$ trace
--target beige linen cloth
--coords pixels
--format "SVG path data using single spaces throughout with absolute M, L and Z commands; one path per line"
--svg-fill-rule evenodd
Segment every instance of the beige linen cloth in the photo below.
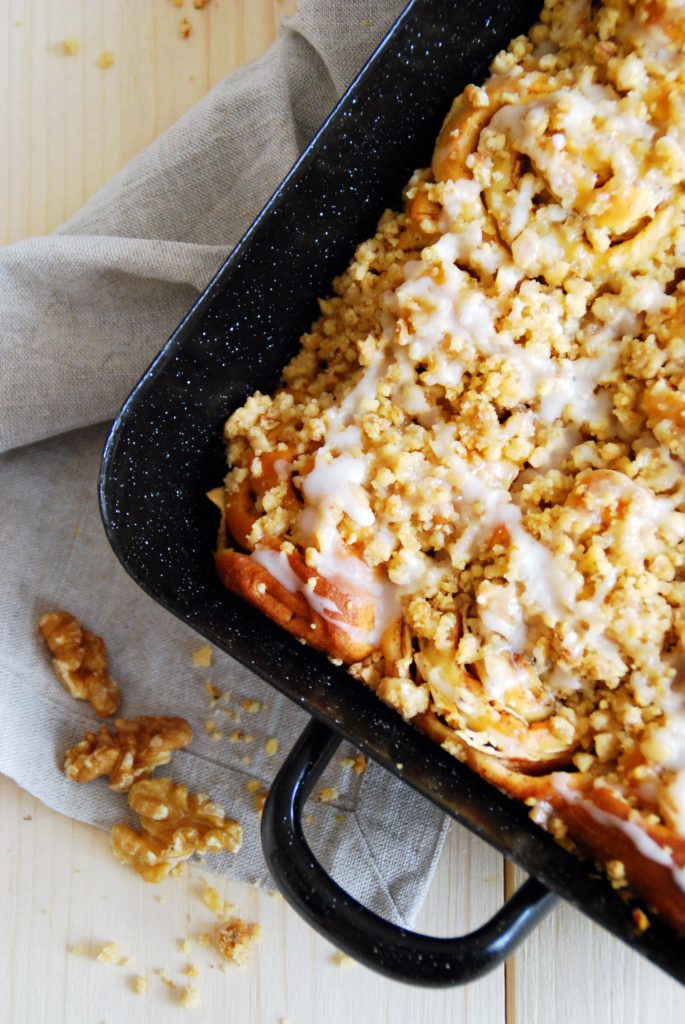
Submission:
M 79 786 L 60 772 L 64 750 L 100 723 L 86 703 L 72 699 L 55 679 L 36 629 L 37 618 L 48 609 L 67 608 L 107 641 L 112 672 L 123 690 L 122 715 L 184 715 L 194 728 L 193 744 L 158 771 L 208 794 L 244 824 L 245 840 L 240 854 L 208 857 L 207 866 L 245 881 L 270 886 L 259 843 L 259 820 L 245 783 L 256 778 L 267 786 L 308 716 L 218 650 L 209 669 L 195 668 L 191 656 L 203 641 L 139 590 L 119 566 L 105 539 L 97 510 L 96 485 L 101 450 L 110 421 L 133 385 L 232 248 L 403 6 L 400 0 L 299 0 L 297 15 L 285 23 L 273 48 L 261 59 L 224 80 L 200 104 L 133 161 L 53 236 L 27 240 L 0 251 L 0 542 L 2 554 L 0 581 L 0 769 L 52 808 L 105 829 L 129 815 L 125 797 L 110 791 L 103 779 Z M 346 889 L 382 915 L 405 924 L 412 919 L 426 891 L 448 825 L 436 808 L 374 764 L 361 776 L 341 766 L 337 756 L 322 782 L 340 790 L 334 804 L 310 803 L 310 838 L 319 858 Z M 227 707 L 241 712 L 241 725 L 217 715 L 218 742 L 206 734 L 207 681 L 233 694 Z M 258 715 L 247 714 L 238 707 L 245 696 L 265 703 Z M 280 740 L 278 755 L 267 757 L 263 746 L 272 735 Z M 229 741 L 236 727 L 255 737 L 252 743 Z

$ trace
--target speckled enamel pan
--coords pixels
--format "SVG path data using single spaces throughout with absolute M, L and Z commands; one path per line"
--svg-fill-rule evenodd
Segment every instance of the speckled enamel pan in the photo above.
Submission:
M 317 312 L 316 297 L 330 293 L 332 278 L 346 267 L 356 244 L 370 236 L 384 207 L 399 204 L 401 189 L 414 169 L 429 163 L 433 143 L 451 100 L 469 81 L 483 80 L 491 57 L 532 23 L 540 5 L 509 0 L 412 0 L 327 121 L 127 399 L 106 443 L 100 482 L 101 511 L 108 538 L 127 572 L 155 600 L 311 713 L 312 720 L 274 782 L 262 818 L 263 849 L 271 872 L 288 900 L 308 922 L 350 955 L 388 976 L 416 984 L 448 985 L 471 980 L 504 960 L 560 895 L 676 978 L 685 981 L 685 940 L 659 920 L 638 936 L 629 907 L 589 863 L 576 860 L 528 820 L 525 808 L 504 796 L 430 741 L 321 655 L 299 643 L 219 585 L 212 561 L 217 515 L 203 495 L 225 475 L 222 421 L 256 389 L 270 391 Z M 531 877 L 491 920 L 470 935 L 447 940 L 418 935 L 380 919 L 344 893 L 319 865 L 307 847 L 300 821 L 306 797 L 343 736 L 527 871 Z

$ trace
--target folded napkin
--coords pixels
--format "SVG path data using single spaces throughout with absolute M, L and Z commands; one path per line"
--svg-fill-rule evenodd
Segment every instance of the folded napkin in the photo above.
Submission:
M 184 715 L 193 726 L 194 742 L 159 771 L 209 795 L 245 826 L 241 853 L 211 856 L 206 865 L 245 881 L 270 886 L 259 843 L 259 819 L 246 784 L 255 778 L 267 787 L 283 757 L 305 724 L 308 716 L 224 654 L 215 650 L 211 667 L 198 669 L 191 658 L 201 639 L 140 591 L 120 568 L 104 537 L 97 508 L 96 479 L 108 423 L 135 382 L 232 248 L 403 6 L 400 0 L 299 0 L 297 15 L 285 23 L 275 44 L 264 57 L 221 82 L 201 103 L 134 160 L 52 237 L 30 239 L 0 251 L 0 538 L 4 561 L 0 584 L 0 769 L 55 810 L 104 828 L 128 817 L 126 798 L 109 790 L 104 780 L 78 785 L 60 771 L 65 749 L 99 724 L 88 704 L 72 699 L 56 680 L 35 625 L 45 610 L 67 608 L 108 643 L 111 669 L 123 692 L 121 715 Z M 334 803 L 310 803 L 308 833 L 317 855 L 343 886 L 377 912 L 403 924 L 412 920 L 429 883 L 448 825 L 436 808 L 373 764 L 359 775 L 336 759 L 321 782 L 339 790 Z M 242 720 L 209 709 L 207 683 L 232 694 L 218 705 Z M 267 755 L 264 743 L 274 736 L 280 741 L 277 755 Z M 254 715 L 241 708 L 244 699 L 264 706 Z M 204 726 L 214 720 L 214 739 Z

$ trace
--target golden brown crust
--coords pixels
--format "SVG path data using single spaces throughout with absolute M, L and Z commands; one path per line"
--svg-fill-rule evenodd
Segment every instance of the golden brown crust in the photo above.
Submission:
M 476 150 L 480 134 L 498 110 L 507 104 L 520 100 L 522 94 L 529 98 L 549 92 L 553 87 L 548 76 L 539 73 L 526 75 L 525 85 L 520 80 L 507 75 L 492 76 L 483 88 L 468 86 L 464 92 L 455 99 L 442 127 L 433 153 L 432 168 L 436 181 L 448 181 L 471 176 L 471 168 L 468 159 Z
M 509 763 L 506 758 L 487 753 L 472 746 L 454 730 L 445 725 L 433 711 L 416 716 L 414 722 L 419 729 L 442 746 L 450 753 L 499 789 L 508 795 L 524 801 L 531 798 L 546 799 L 550 791 L 550 766 L 534 762 L 527 765 L 516 766 Z
M 353 640 L 345 630 L 317 613 L 300 591 L 291 592 L 260 564 L 248 556 L 228 549 L 216 551 L 215 562 L 221 581 L 228 589 L 247 600 L 276 623 L 294 636 L 304 640 L 311 646 L 349 664 L 363 659 L 372 651 L 371 644 Z M 350 628 L 366 630 L 373 624 L 373 606 L 360 603 L 359 595 L 353 595 L 308 568 L 301 557 L 295 553 L 289 556 L 290 567 L 305 583 L 308 578 L 316 580 L 316 594 L 347 610 L 346 622 Z
M 174 871 L 194 853 L 202 854 L 223 851 L 238 852 L 242 842 L 242 828 L 237 821 L 227 818 L 222 808 L 212 802 L 202 793 L 190 794 L 186 786 L 178 784 L 167 778 L 141 779 L 131 787 L 128 798 L 130 806 L 140 816 L 140 832 L 123 823 L 114 826 L 111 835 L 113 853 L 118 860 L 133 867 L 146 881 L 155 883 Z
M 104 641 L 83 626 L 71 613 L 62 610 L 45 614 L 40 620 L 39 629 L 49 648 L 55 672 L 69 693 L 76 698 L 89 701 L 98 716 L 105 717 L 114 714 L 119 708 L 121 697 L 119 687 L 109 674 Z

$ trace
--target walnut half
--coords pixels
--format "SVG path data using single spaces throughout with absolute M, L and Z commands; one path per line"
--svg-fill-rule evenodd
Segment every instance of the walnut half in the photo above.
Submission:
M 140 816 L 141 831 L 137 832 L 123 823 L 114 826 L 111 833 L 113 853 L 118 860 L 131 866 L 148 882 L 158 882 L 194 853 L 219 852 L 223 850 L 238 852 L 242 842 L 242 827 L 236 820 L 226 818 L 224 810 L 212 802 L 202 793 L 190 794 L 186 786 L 174 783 L 170 778 L 143 779 L 132 786 L 129 793 L 129 804 Z
M 97 714 L 102 717 L 112 715 L 118 710 L 121 697 L 119 687 L 109 674 L 104 641 L 87 629 L 72 615 L 65 611 L 56 611 L 45 614 L 39 622 L 39 629 L 47 644 L 52 656 L 53 667 L 58 677 L 71 695 L 78 699 L 88 700 Z
M 157 767 L 168 763 L 174 750 L 187 746 L 192 741 L 192 731 L 186 719 L 175 717 L 156 717 L 142 716 L 131 720 L 117 719 L 114 724 L 114 735 L 103 724 L 97 733 L 89 731 L 81 742 L 67 750 L 64 763 L 64 771 L 67 776 L 77 782 L 90 781 L 104 775 L 109 775 L 111 789 L 121 792 L 127 792 L 137 779 L 147 776 Z

